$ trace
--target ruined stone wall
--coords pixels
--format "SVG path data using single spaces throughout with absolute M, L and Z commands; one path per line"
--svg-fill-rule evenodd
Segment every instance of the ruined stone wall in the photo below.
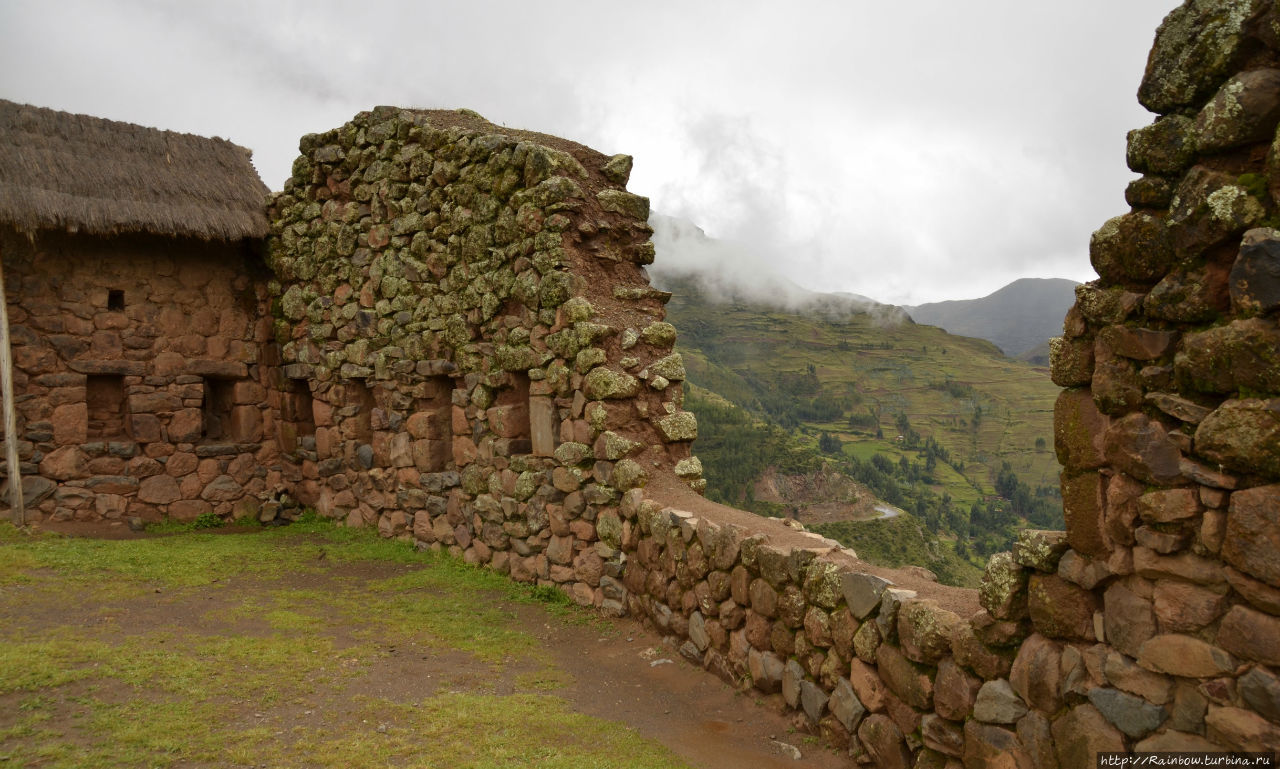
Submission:
M 1019 583 L 993 580 L 980 611 L 977 592 L 940 586 L 910 571 L 877 571 L 831 540 L 706 501 L 690 491 L 701 486 L 698 463 L 688 454 L 697 423 L 680 408 L 683 365 L 672 349 L 676 331 L 662 321 L 665 295 L 650 288 L 640 266 L 652 259 L 646 201 L 624 191 L 629 158 L 608 158 L 566 141 L 494 127 L 472 114 L 377 109 L 332 132 L 303 138 L 294 176 L 273 205 L 268 261 L 277 275 L 276 335 L 283 363 L 275 385 L 286 480 L 298 496 L 323 514 L 451 552 L 525 582 L 559 586 L 580 603 L 650 621 L 688 659 L 741 686 L 779 694 L 801 728 L 822 734 L 853 757 L 887 767 L 992 761 L 1011 752 L 1047 767 L 1058 761 L 1052 737 L 1061 694 L 1041 694 L 1042 666 L 1065 656 L 1076 679 L 1085 657 L 1039 635 L 1018 649 L 1033 630 L 1076 639 L 1079 606 L 1032 599 L 1032 620 L 1011 614 Z M 1053 556 L 1028 545 L 1028 564 Z
M 1159 117 L 1129 135 L 1128 165 L 1141 175 L 1125 192 L 1132 210 L 1105 223 L 1093 236 L 1089 253 L 1100 278 L 1077 289 L 1077 300 L 1052 351 L 1053 381 L 1065 387 L 1054 412 L 1069 548 L 1054 575 L 1031 573 L 1031 597 L 1044 590 L 1081 607 L 1077 635 L 1106 644 L 1082 649 L 1090 663 L 1068 716 L 1090 726 L 1088 742 L 1093 749 L 1275 749 L 1280 743 L 1280 448 L 1280 230 L 1280 140 L 1280 15 L 1270 2 L 1235 0 L 1228 2 L 1190 2 L 1171 13 L 1158 32 L 1138 99 Z
M 833 541 L 699 499 L 698 465 L 688 452 L 695 422 L 680 409 L 683 372 L 661 304 L 639 266 L 651 260 L 646 202 L 624 191 L 628 162 L 547 137 L 495 128 L 468 113 L 422 113 L 380 108 L 333 132 L 304 139 L 294 178 L 275 204 L 270 262 L 277 275 L 276 333 L 284 364 L 277 382 L 286 480 L 325 514 L 458 554 L 522 581 L 561 586 L 579 602 L 651 622 L 685 658 L 740 686 L 779 695 L 801 729 L 822 734 L 858 762 L 884 767 L 1094 767 L 1098 750 L 1263 750 L 1277 744 L 1280 697 L 1277 454 L 1280 450 L 1275 269 L 1280 233 L 1246 232 L 1273 216 L 1270 140 L 1280 115 L 1249 83 L 1269 83 L 1271 22 L 1239 4 L 1191 4 L 1171 15 L 1157 39 L 1142 97 L 1183 89 L 1176 103 L 1152 102 L 1167 115 L 1131 137 L 1130 162 L 1147 174 L 1127 191 L 1134 212 L 1107 223 L 1093 238 L 1092 255 L 1101 279 L 1083 287 L 1054 350 L 1053 375 L 1065 390 L 1054 414 L 1069 531 L 1023 533 L 1012 553 L 993 557 L 980 591 L 945 588 L 914 573 L 873 568 Z
M 304 137 L 293 176 L 273 203 L 269 262 L 277 276 L 276 334 L 284 365 L 278 382 L 287 477 L 300 498 L 323 513 L 452 551 L 520 578 L 558 584 L 584 602 L 621 611 L 621 553 L 598 543 L 594 530 L 601 517 L 616 512 L 620 494 L 661 473 L 700 485 L 700 467 L 688 452 L 697 422 L 681 409 L 684 366 L 672 347 L 676 332 L 662 320 L 665 295 L 650 288 L 641 266 L 652 261 L 647 200 L 624 191 L 631 158 L 605 156 L 563 140 L 495 127 L 473 113 L 378 108 L 331 132 Z
M 148 236 L 94 237 L 43 232 L 31 239 L 9 231 L 2 242 L 14 365 L 19 455 L 30 514 L 58 520 L 121 519 L 125 514 L 151 520 L 190 520 L 204 513 L 231 516 L 239 506 L 251 511 L 270 482 L 265 467 L 273 462 L 274 441 L 263 442 L 271 426 L 265 402 L 264 344 L 271 338 L 261 260 L 244 246 Z

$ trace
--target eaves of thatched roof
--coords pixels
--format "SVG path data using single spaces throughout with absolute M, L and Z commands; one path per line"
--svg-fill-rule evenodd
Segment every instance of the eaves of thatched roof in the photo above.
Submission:
M 102 235 L 145 233 L 226 241 L 264 237 L 268 229 L 265 206 L 268 191 L 251 164 L 249 150 L 222 139 L 183 134 L 0 100 L 0 225 L 9 225 L 20 231 L 56 230 Z

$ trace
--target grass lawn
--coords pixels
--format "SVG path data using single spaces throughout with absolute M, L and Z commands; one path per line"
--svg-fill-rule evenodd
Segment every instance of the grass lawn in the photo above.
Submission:
M 576 713 L 556 692 L 569 680 L 529 629 L 560 623 L 604 623 L 563 603 L 563 594 L 523 586 L 448 558 L 416 553 L 406 544 L 316 521 L 246 534 L 194 533 L 130 540 L 99 540 L 28 534 L 0 524 L 0 766 L 61 768 L 214 767 L 686 767 L 673 753 L 619 723 Z

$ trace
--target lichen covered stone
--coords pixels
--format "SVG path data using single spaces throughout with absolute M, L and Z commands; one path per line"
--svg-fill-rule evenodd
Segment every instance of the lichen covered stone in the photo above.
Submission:
M 1231 72 L 1243 53 L 1245 23 L 1263 4 L 1263 0 L 1192 0 L 1176 8 L 1167 15 L 1159 27 L 1138 92 L 1139 102 L 1150 111 L 1160 114 L 1170 113 L 1181 107 L 1192 105 L 1209 96 Z

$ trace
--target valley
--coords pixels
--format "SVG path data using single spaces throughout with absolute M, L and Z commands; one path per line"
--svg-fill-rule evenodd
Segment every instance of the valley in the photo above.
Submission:
M 707 468 L 708 497 L 768 515 L 797 518 L 806 527 L 846 541 L 866 557 L 896 566 L 911 562 L 941 568 L 963 583 L 974 576 L 967 567 L 1006 547 L 1017 527 L 1060 528 L 1059 466 L 1053 452 L 1052 409 L 1058 391 L 1044 368 L 1006 358 L 994 344 L 914 323 L 894 308 L 830 296 L 805 308 L 772 307 L 758 298 L 730 297 L 711 302 L 695 275 L 662 281 L 671 294 L 667 318 L 681 330 L 679 341 L 691 384 L 686 406 L 698 415 L 701 433 L 695 450 Z M 880 521 L 875 505 L 885 503 L 906 512 L 901 518 Z

